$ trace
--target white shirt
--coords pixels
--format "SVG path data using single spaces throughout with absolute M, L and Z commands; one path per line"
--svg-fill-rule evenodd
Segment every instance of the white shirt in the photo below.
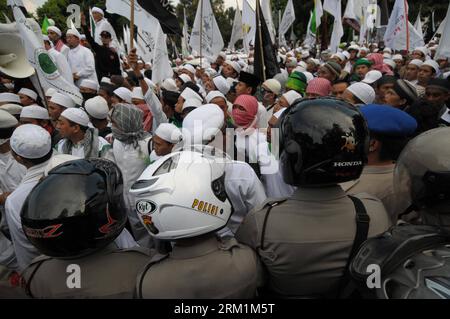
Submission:
M 79 145 L 74 145 L 72 148 L 71 154 L 68 154 L 79 158 L 85 158 L 84 146 L 77 144 Z M 98 151 L 99 157 L 104 152 L 104 148 L 109 147 L 110 145 L 105 139 L 100 136 L 98 137 L 99 141 L 99 147 Z M 56 150 L 61 154 L 64 154 L 63 149 L 64 144 L 66 143 L 67 139 L 61 139 L 56 146 Z
M 117 36 L 114 29 L 107 19 L 103 17 L 103 19 L 95 23 L 95 36 L 94 38 L 96 43 L 102 46 L 103 45 L 100 36 L 101 32 L 106 31 L 110 33 L 112 37 L 112 41 L 110 45 L 110 47 L 117 49 L 119 48 L 117 37 Z
M 79 44 L 76 48 L 70 50 L 68 57 L 68 62 L 70 66 L 72 74 L 75 74 L 81 78 L 75 83 L 79 88 L 79 86 L 82 80 L 87 79 L 98 82 L 95 66 L 95 61 L 93 53 L 88 49 Z
M 268 117 L 268 113 L 266 109 L 262 103 L 258 102 L 258 106 L 257 121 L 258 125 L 257 123 L 258 128 L 267 128 L 268 126 L 268 121 L 271 119 Z
M 10 152 L 2 154 L 0 152 L 0 193 L 7 192 L 11 192 L 15 190 L 22 180 L 26 173 L 26 168 L 15 160 Z
M 48 52 L 50 56 L 52 56 L 54 59 L 58 68 L 58 70 L 61 75 L 68 83 L 73 84 L 73 77 L 72 73 L 71 68 L 67 60 L 67 57 L 53 48 L 51 48 Z

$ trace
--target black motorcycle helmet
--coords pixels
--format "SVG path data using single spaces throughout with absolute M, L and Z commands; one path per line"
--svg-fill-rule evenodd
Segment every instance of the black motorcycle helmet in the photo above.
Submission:
M 281 117 L 278 125 L 280 129 L 281 170 L 286 183 L 295 186 L 327 186 L 354 180 L 360 177 L 364 166 L 367 161 L 367 157 L 369 146 L 369 133 L 365 119 L 356 107 L 342 100 L 331 98 L 320 98 L 316 99 L 306 99 L 300 100 L 288 109 Z
M 116 239 L 125 227 L 127 217 L 123 199 L 123 179 L 119 168 L 111 161 L 100 159 L 84 159 L 65 163 L 51 170 L 48 176 L 39 183 L 32 191 L 24 203 L 21 213 L 21 219 L 24 232 L 29 240 L 42 254 L 56 258 L 67 259 L 77 258 L 88 255 L 103 248 Z

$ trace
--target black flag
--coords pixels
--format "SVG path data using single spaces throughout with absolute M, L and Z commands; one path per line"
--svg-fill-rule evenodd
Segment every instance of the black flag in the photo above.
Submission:
M 145 10 L 153 16 L 158 19 L 161 25 L 163 32 L 167 34 L 176 34 L 182 36 L 182 31 L 176 16 L 168 0 L 138 0 L 139 5 Z
M 262 81 L 273 78 L 276 74 L 281 73 L 277 62 L 277 57 L 274 46 L 273 46 L 268 28 L 262 13 L 259 0 L 257 0 L 256 17 L 255 51 L 254 66 L 254 74 L 259 77 Z

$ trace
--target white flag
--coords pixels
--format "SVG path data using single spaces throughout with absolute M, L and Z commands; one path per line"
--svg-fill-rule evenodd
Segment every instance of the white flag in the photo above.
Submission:
M 152 48 L 150 44 L 145 41 L 145 37 L 142 30 L 140 28 L 138 31 L 138 35 L 137 40 L 136 42 L 139 54 L 144 61 L 144 62 L 148 62 L 152 61 L 153 56 L 152 51 L 155 48 Z
M 391 48 L 395 50 L 405 50 L 408 48 L 411 50 L 417 47 L 424 46 L 424 42 L 414 27 L 407 19 L 408 8 L 405 5 L 405 0 L 396 0 L 393 10 L 389 19 L 388 25 L 384 37 L 385 46 Z
M 435 59 L 442 58 L 446 57 L 450 59 L 450 8 L 450 4 L 447 11 L 447 14 L 445 20 L 441 22 L 441 25 L 443 25 L 442 30 L 442 36 L 440 40 L 440 43 L 435 55 Z
M 309 45 L 310 47 L 314 47 L 316 42 L 316 35 L 311 31 L 311 27 L 313 16 L 313 12 L 310 12 L 310 16 L 307 28 L 307 32 L 303 45 Z
M 173 77 L 173 72 L 171 64 L 168 56 L 167 43 L 167 37 L 164 33 L 159 23 L 158 24 L 158 28 L 156 33 L 157 35 L 156 40 L 157 46 L 156 44 L 153 53 L 153 58 L 152 65 L 153 63 L 152 74 L 152 81 L 156 84 L 158 84 L 165 80 L 165 79 Z
M 211 60 L 215 60 L 223 48 L 224 46 L 224 42 L 213 12 L 211 5 L 210 0 L 201 0 L 198 7 L 192 32 L 190 41 L 189 43 L 192 49 L 202 53 L 202 55 L 211 59 Z
M 237 7 L 235 13 L 234 21 L 233 23 L 232 32 L 229 45 L 229 48 L 233 51 L 235 50 L 235 46 L 236 42 L 243 38 L 243 33 L 242 16 L 238 6 Z
M 346 18 L 354 20 L 358 20 L 357 16 L 355 13 L 355 4 L 354 0 L 348 0 L 346 8 L 344 12 L 343 18 Z
M 61 74 L 54 59 L 52 58 L 44 47 L 43 39 L 41 32 L 41 28 L 34 19 L 26 19 L 26 18 L 20 8 L 21 1 L 9 0 L 8 4 L 12 6 L 14 17 L 27 55 L 28 61 L 35 70 L 43 89 L 45 90 L 52 88 L 71 97 L 77 104 L 82 105 L 83 99 L 78 88 L 73 84 L 69 83 Z
M 323 15 L 323 9 L 321 0 L 313 0 L 315 1 L 315 5 L 316 21 L 316 28 L 318 28 L 321 24 L 321 19 Z
M 336 53 L 338 50 L 342 36 L 344 35 L 344 32 L 342 24 L 341 5 L 341 0 L 325 0 L 324 3 L 323 9 L 329 13 L 334 16 L 333 30 L 330 42 L 330 49 L 332 53 Z
M 270 0 L 260 0 L 261 8 L 262 12 L 270 34 L 272 43 L 276 42 L 275 41 L 275 35 L 276 33 L 274 25 L 272 16 L 272 12 L 270 4 Z
M 419 10 L 418 16 L 414 25 L 414 27 L 417 32 L 422 39 L 424 38 L 423 31 L 423 29 L 420 14 L 421 16 L 421 12 Z
M 443 34 L 444 30 L 444 25 L 445 27 L 446 22 L 448 19 L 448 14 L 445 18 L 440 24 L 437 31 L 436 30 L 436 34 Z
M 190 38 L 190 36 L 188 32 L 188 25 L 186 16 L 186 12 L 185 8 L 183 8 L 184 16 L 183 34 L 182 43 L 182 53 L 184 57 L 187 57 L 190 53 L 189 45 L 188 45 Z
M 292 0 L 289 0 L 285 9 L 281 22 L 279 29 L 279 33 L 280 35 L 284 35 L 289 29 L 294 22 L 296 18 L 295 16 L 295 12 Z
M 250 50 L 250 45 L 254 45 L 255 36 L 256 32 L 256 15 L 255 11 L 250 5 L 247 0 L 243 0 L 242 22 L 243 28 L 243 39 L 244 49 L 247 54 Z

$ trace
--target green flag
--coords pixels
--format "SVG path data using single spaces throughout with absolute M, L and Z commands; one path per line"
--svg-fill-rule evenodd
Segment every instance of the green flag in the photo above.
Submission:
M 46 15 L 42 24 L 42 33 L 45 35 L 47 35 L 47 31 L 49 26 L 50 26 L 49 20 L 48 19 Z
M 317 32 L 316 21 L 316 11 L 314 8 L 313 15 L 311 21 L 310 31 L 314 34 L 318 33 Z

